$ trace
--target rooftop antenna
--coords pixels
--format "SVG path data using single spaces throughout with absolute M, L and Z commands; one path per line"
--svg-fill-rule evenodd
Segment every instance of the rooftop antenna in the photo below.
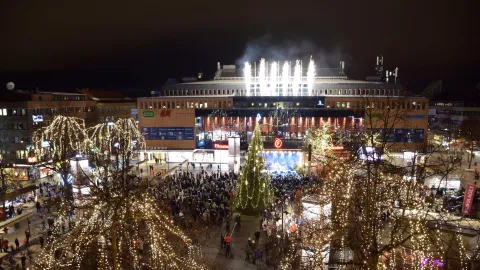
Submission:
M 377 75 L 381 76 L 383 73 L 383 66 L 384 62 L 383 55 L 379 55 L 381 56 L 377 56 L 376 61 L 376 65 L 375 70 L 377 71 Z
M 339 67 L 341 70 L 339 71 L 339 75 L 345 75 L 345 70 L 344 72 L 345 67 L 345 63 L 344 61 L 340 61 L 340 63 Z
M 387 84 L 389 80 L 389 76 L 391 73 L 390 71 L 390 74 L 388 70 L 386 70 L 386 82 Z
M 394 72 L 393 73 L 393 74 L 395 78 L 394 81 L 396 85 L 396 83 L 398 75 L 398 71 L 399 69 L 400 68 L 396 67 Z

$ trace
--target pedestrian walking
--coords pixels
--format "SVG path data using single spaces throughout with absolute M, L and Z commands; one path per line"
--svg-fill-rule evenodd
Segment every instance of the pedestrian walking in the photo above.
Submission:
M 16 246 L 16 250 L 20 250 L 19 249 L 20 244 L 18 238 L 15 238 L 14 242 Z
M 31 236 L 30 231 L 26 230 L 25 233 L 26 239 L 26 243 L 28 246 L 30 237 Z
M 44 246 L 44 240 L 43 236 L 40 236 L 39 239 L 42 250 Z
M 21 263 L 23 268 L 25 268 L 26 264 L 26 257 L 24 252 L 22 252 L 21 255 Z
M 208 226 L 206 226 L 206 239 L 210 239 L 210 234 Z
M 220 240 L 221 244 L 221 248 L 224 248 L 225 246 L 225 237 L 223 233 L 221 233 Z
M 229 234 L 227 234 L 226 238 L 225 236 L 226 252 L 226 256 L 229 257 L 230 257 L 231 247 L 231 238 Z
M 259 243 L 260 233 L 260 232 L 261 231 L 257 230 L 254 235 L 255 235 L 255 239 L 256 243 Z

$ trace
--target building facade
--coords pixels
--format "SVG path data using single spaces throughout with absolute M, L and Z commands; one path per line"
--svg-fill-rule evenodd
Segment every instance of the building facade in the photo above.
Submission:
M 136 101 L 131 99 L 118 99 L 119 95 L 111 92 L 111 98 L 107 97 L 100 91 L 89 91 L 84 94 L 80 92 L 69 93 L 63 92 L 43 92 L 10 91 L 3 93 L 0 103 L 0 159 L 4 166 L 8 167 L 15 179 L 24 180 L 41 177 L 46 174 L 40 170 L 33 170 L 33 165 L 39 162 L 35 156 L 31 155 L 32 145 L 31 139 L 35 130 L 49 124 L 57 114 L 77 117 L 85 120 L 86 127 L 115 120 L 120 117 L 131 117 L 136 105 Z
M 423 97 L 415 97 L 407 96 L 402 85 L 389 83 L 349 80 L 342 69 L 315 69 L 314 76 L 307 69 L 304 76 L 280 76 L 277 70 L 276 75 L 266 76 L 268 71 L 261 72 L 253 71 L 248 76 L 244 69 L 238 69 L 232 65 L 218 68 L 214 80 L 174 84 L 165 86 L 159 96 L 138 98 L 139 125 L 146 138 L 150 158 L 164 158 L 164 152 L 179 150 L 224 150 L 228 148 L 228 137 L 239 136 L 242 150 L 246 148 L 255 125 L 261 123 L 265 149 L 277 149 L 274 144 L 276 137 L 282 140 L 282 150 L 299 149 L 303 143 L 308 128 L 320 128 L 326 124 L 333 129 L 362 132 L 370 128 L 382 132 L 386 125 L 394 129 L 388 141 L 398 149 L 408 149 L 417 148 L 425 142 L 428 125 L 428 100 Z M 392 116 L 395 110 L 401 121 Z

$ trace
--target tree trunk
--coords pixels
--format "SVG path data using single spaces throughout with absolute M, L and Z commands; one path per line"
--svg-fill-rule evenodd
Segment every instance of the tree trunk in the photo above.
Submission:
M 115 226 L 113 226 L 111 230 L 111 235 L 112 253 L 112 263 L 113 267 L 112 268 L 113 270 L 117 270 L 117 258 L 118 250 L 116 234 L 117 233 L 115 230 Z
M 367 263 L 366 267 L 367 266 L 369 270 L 377 270 L 378 266 L 379 258 L 378 254 L 374 253 L 372 253 L 368 259 Z

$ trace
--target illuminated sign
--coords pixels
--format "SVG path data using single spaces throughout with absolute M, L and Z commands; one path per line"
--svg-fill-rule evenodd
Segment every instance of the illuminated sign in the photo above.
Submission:
M 142 113 L 142 117 L 147 118 L 153 118 L 155 116 L 155 112 L 152 110 L 144 110 Z
M 32 115 L 32 119 L 34 123 L 41 122 L 43 122 L 43 115 Z
M 468 184 L 466 189 L 463 203 L 463 208 L 462 212 L 464 216 L 466 215 L 470 215 L 474 198 L 475 196 L 476 189 L 476 185 L 472 184 Z
M 216 149 L 228 150 L 228 145 L 215 143 L 214 146 L 215 150 Z
M 27 159 L 28 163 L 35 163 L 37 160 L 36 156 L 29 156 Z
M 259 113 L 257 113 L 256 117 L 256 121 L 259 122 L 262 118 L 261 114 Z
M 283 142 L 281 138 L 275 138 L 274 141 L 274 147 L 277 148 L 277 149 L 282 147 L 283 143 Z

